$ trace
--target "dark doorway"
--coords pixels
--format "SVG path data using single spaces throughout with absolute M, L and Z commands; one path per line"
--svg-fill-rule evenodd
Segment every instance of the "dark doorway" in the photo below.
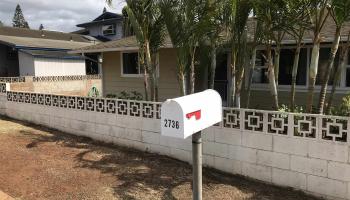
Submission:
M 219 53 L 217 56 L 217 63 L 215 75 L 214 89 L 219 92 L 219 93 L 221 96 L 223 101 L 226 102 L 227 100 L 227 86 L 228 82 L 227 77 L 227 53 Z
M 99 73 L 98 64 L 98 54 L 87 54 L 85 55 L 86 59 L 85 61 L 86 65 L 86 74 L 89 75 L 97 74 Z

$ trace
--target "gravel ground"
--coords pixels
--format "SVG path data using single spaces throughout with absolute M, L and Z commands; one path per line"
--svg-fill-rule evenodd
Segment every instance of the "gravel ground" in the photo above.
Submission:
M 191 166 L 186 163 L 167 157 L 116 146 L 95 142 L 87 138 L 74 136 L 57 131 L 8 119 L 1 117 L 0 122 L 0 190 L 17 199 L 31 200 L 38 199 L 58 200 L 67 199 L 89 199 L 93 200 L 134 199 L 150 200 L 161 199 L 192 199 L 191 192 Z M 205 168 L 203 180 L 203 199 L 259 199 L 274 200 L 281 199 L 285 200 L 294 199 L 319 199 L 288 188 L 277 187 L 248 179 L 243 177 L 230 175 L 211 169 Z

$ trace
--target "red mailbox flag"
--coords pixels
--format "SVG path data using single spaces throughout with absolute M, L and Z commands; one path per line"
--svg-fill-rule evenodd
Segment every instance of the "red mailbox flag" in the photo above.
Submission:
M 200 120 L 201 118 L 201 110 L 199 110 L 186 114 L 186 118 L 189 119 L 191 119 L 194 115 L 196 120 Z

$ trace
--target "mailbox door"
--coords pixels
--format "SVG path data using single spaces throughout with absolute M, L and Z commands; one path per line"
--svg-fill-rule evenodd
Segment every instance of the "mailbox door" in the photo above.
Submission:
M 182 109 L 178 104 L 177 102 L 169 100 L 170 101 L 167 101 L 162 104 L 161 115 L 161 134 L 165 136 L 180 138 L 184 138 L 184 126 L 183 113 Z

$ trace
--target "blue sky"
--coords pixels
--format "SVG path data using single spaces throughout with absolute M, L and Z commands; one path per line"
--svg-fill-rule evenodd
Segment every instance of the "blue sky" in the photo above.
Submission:
M 32 29 L 38 29 L 40 24 L 44 25 L 45 29 L 59 31 L 68 32 L 73 31 L 78 29 L 75 25 L 80 23 L 87 22 L 92 20 L 102 13 L 104 7 L 106 7 L 108 11 L 120 13 L 122 8 L 126 3 L 122 0 L 114 0 L 112 7 L 110 7 L 105 4 L 105 0 L 0 0 L 0 20 L 7 25 L 11 26 L 15 8 L 17 4 L 20 4 L 25 17 Z

